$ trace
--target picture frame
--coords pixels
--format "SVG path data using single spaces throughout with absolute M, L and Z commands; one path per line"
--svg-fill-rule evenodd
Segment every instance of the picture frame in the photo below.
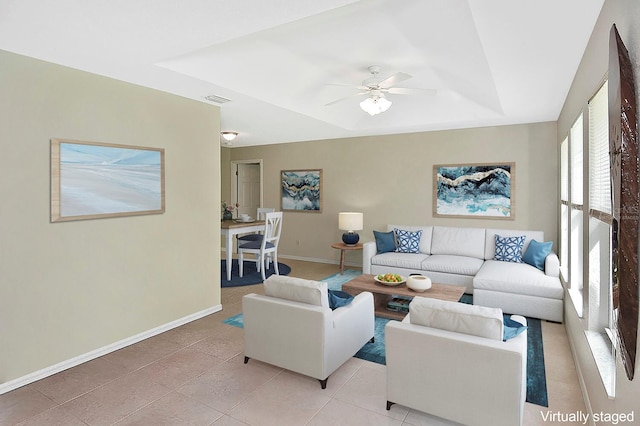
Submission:
M 461 218 L 498 219 L 515 220 L 515 162 L 497 162 L 495 163 L 478 163 L 433 165 L 433 217 Z
M 298 169 L 296 170 L 281 170 L 281 211 L 305 212 L 322 213 L 322 169 Z
M 51 139 L 51 222 L 56 222 L 165 213 L 165 182 L 164 149 L 62 139 Z

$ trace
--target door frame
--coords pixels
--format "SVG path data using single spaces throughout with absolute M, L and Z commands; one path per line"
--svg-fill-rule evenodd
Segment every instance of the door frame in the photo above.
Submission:
M 259 164 L 260 186 L 260 207 L 263 207 L 264 203 L 263 197 L 264 193 L 263 187 L 264 183 L 263 172 L 263 159 L 250 159 L 248 160 L 231 160 L 230 174 L 231 190 L 230 196 L 232 205 L 236 204 L 238 200 L 237 170 L 238 164 Z

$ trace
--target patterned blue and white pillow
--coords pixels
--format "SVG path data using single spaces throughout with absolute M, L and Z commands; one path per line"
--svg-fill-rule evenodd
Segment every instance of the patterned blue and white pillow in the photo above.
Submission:
M 501 237 L 500 235 L 496 235 L 495 250 L 495 260 L 519 263 L 523 263 L 522 256 L 522 251 L 525 240 L 525 236 L 507 237 Z
M 396 252 L 403 253 L 419 253 L 419 247 L 422 231 L 422 230 L 415 231 L 415 232 L 394 228 L 394 232 L 396 237 Z

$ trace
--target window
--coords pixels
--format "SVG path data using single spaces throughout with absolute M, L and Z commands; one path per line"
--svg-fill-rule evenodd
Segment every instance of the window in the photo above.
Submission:
M 562 237 L 562 250 L 561 254 L 564 258 L 563 270 L 565 274 L 564 279 L 579 316 L 582 316 L 583 304 L 583 294 L 582 290 L 584 257 L 583 250 L 584 245 L 583 204 L 583 162 L 584 122 L 581 113 L 571 127 L 568 139 L 568 153 L 565 159 L 561 159 L 561 164 L 566 164 L 567 171 L 560 172 L 568 174 L 568 186 L 565 191 L 568 199 L 561 203 L 561 218 L 563 222 L 561 226 L 565 233 Z M 560 184 L 566 186 L 564 174 Z M 564 148 L 561 148 L 561 156 Z
M 615 382 L 615 351 L 614 344 L 608 332 L 611 324 L 612 305 L 611 300 L 611 227 L 612 221 L 609 152 L 608 105 L 608 86 L 606 81 L 589 102 L 588 107 L 589 166 L 588 181 L 589 194 L 588 229 L 588 287 L 586 291 L 587 299 L 585 305 L 587 312 L 587 318 L 585 334 L 607 392 L 610 396 L 614 396 Z
M 610 252 L 610 243 L 612 216 L 611 207 L 611 190 L 609 154 L 608 115 L 608 100 L 607 83 L 605 83 L 591 100 L 589 104 L 589 247 L 589 303 L 588 328 L 596 330 L 602 330 L 610 326 L 609 313 L 611 309 L 609 299 L 611 283 L 610 274 L 611 257 Z
M 580 115 L 573 124 L 567 136 L 560 145 L 560 257 L 562 278 L 579 316 L 585 318 L 585 335 L 595 360 L 604 385 L 609 396 L 614 397 L 616 368 L 614 344 L 609 332 L 612 312 L 611 265 L 611 226 L 612 222 L 610 170 L 609 163 L 608 94 L 606 81 L 589 102 L 584 115 Z M 588 198 L 583 200 L 586 188 L 588 192 Z
M 567 137 L 562 141 L 561 146 L 560 174 L 561 186 L 560 192 L 561 196 L 560 205 L 560 257 L 561 273 L 565 282 L 569 282 L 568 256 L 569 256 L 569 196 L 569 143 Z

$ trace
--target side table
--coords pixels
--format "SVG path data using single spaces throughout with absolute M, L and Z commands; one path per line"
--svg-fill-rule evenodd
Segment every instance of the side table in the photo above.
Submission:
M 362 250 L 363 246 L 363 244 L 362 243 L 358 243 L 354 245 L 347 245 L 343 243 L 334 243 L 336 244 L 332 244 L 332 248 L 341 250 L 340 261 L 340 275 L 344 274 L 344 268 L 345 252 L 348 250 Z

